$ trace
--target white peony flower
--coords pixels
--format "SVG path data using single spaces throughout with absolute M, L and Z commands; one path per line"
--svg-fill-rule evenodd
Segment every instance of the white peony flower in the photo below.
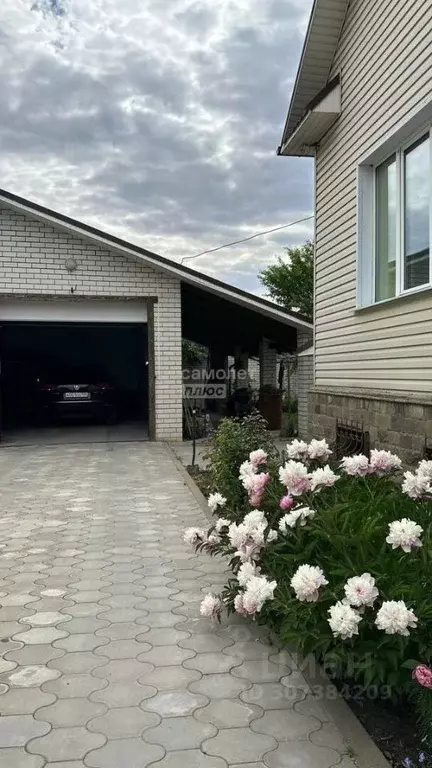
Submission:
M 361 615 L 346 603 L 339 601 L 335 605 L 330 607 L 328 611 L 330 615 L 328 622 L 333 633 L 334 637 L 341 637 L 343 640 L 348 639 L 358 634 L 358 625 L 361 620 Z
M 387 634 L 400 634 L 404 636 L 409 636 L 409 628 L 416 628 L 418 620 L 413 611 L 409 610 L 403 601 L 385 601 L 382 605 L 377 614 L 375 623 L 378 629 L 382 630 Z
M 250 526 L 258 525 L 264 523 L 266 528 L 267 522 L 264 511 L 259 510 L 253 510 L 246 514 L 243 519 L 243 524 Z
M 274 591 L 277 586 L 277 582 L 275 581 L 269 582 L 265 576 L 253 576 L 248 582 L 243 597 L 243 607 L 247 614 L 254 614 L 260 612 L 265 602 L 274 599 Z
M 241 565 L 237 574 L 237 578 L 238 582 L 241 587 L 246 587 L 250 579 L 254 576 L 258 575 L 260 571 L 259 568 L 252 563 L 247 562 Z
M 219 518 L 216 522 L 215 527 L 216 533 L 220 533 L 223 528 L 228 528 L 232 522 L 228 519 L 224 518 Z
M 328 459 L 332 453 L 326 440 L 325 439 L 321 440 L 312 439 L 307 449 L 309 458 L 312 459 L 317 459 L 323 461 L 328 461 Z
M 217 596 L 209 593 L 204 598 L 200 606 L 200 614 L 203 616 L 213 618 L 219 614 L 223 606 L 221 599 Z
M 279 530 L 283 533 L 287 533 L 287 527 L 294 528 L 299 521 L 300 526 L 306 526 L 308 518 L 312 518 L 315 516 L 316 512 L 308 507 L 304 507 L 298 507 L 293 510 L 282 517 L 279 522 Z
M 318 600 L 320 587 L 328 583 L 321 568 L 307 564 L 299 566 L 290 583 L 296 594 L 296 596 L 299 601 L 313 602 Z
M 344 587 L 346 599 L 350 605 L 357 608 L 368 607 L 372 607 L 379 593 L 375 585 L 375 579 L 368 573 L 364 573 L 360 576 L 356 576 L 348 579 Z
M 329 487 L 334 485 L 339 478 L 339 476 L 334 473 L 327 464 L 325 467 L 317 469 L 310 474 L 310 478 L 311 488 L 312 491 L 319 490 L 324 487 Z
M 306 442 L 295 439 L 291 443 L 286 444 L 286 449 L 287 457 L 290 459 L 302 460 L 308 456 L 308 446 Z
M 369 461 L 366 455 L 359 454 L 354 456 L 348 457 L 344 457 L 341 462 L 341 469 L 347 474 L 353 476 L 366 476 L 369 472 Z
M 428 479 L 429 483 L 432 481 L 432 461 L 428 460 L 423 460 L 419 462 L 417 470 L 417 474 Z
M 244 594 L 245 593 L 241 592 L 236 595 L 236 596 L 234 600 L 234 605 L 235 611 L 239 614 L 243 615 L 247 613 L 247 612 L 244 607 L 243 600 Z
M 391 522 L 389 525 L 389 533 L 386 538 L 386 542 L 392 545 L 392 549 L 400 548 L 406 553 L 410 552 L 414 548 L 422 547 L 422 542 L 420 541 L 420 537 L 423 532 L 422 527 L 413 521 L 407 518 L 403 518 L 403 519 Z
M 267 461 L 268 455 L 262 448 L 257 450 L 253 451 L 249 454 L 249 460 L 254 467 L 257 468 L 262 464 L 265 464 Z
M 270 543 L 277 540 L 278 538 L 278 533 L 276 530 L 272 529 L 270 529 L 267 536 L 267 543 Z
M 307 468 L 303 463 L 290 460 L 284 466 L 279 468 L 279 478 L 282 484 L 286 486 L 290 494 L 294 496 L 298 496 L 310 490 L 310 479 Z
M 207 536 L 206 532 L 202 529 L 197 528 L 193 527 L 189 527 L 191 528 L 186 529 L 184 533 L 183 539 L 185 543 L 191 546 L 195 546 L 200 540 L 206 540 Z
M 208 500 L 208 506 L 213 513 L 215 512 L 218 507 L 222 507 L 226 505 L 227 499 L 219 493 L 214 493 L 209 495 Z
M 250 477 L 256 473 L 256 470 L 253 464 L 249 461 L 245 461 L 240 465 L 239 472 L 239 478 L 243 485 L 246 478 Z
M 420 499 L 427 495 L 432 493 L 430 482 L 428 475 L 422 472 L 413 473 L 408 471 L 404 473 L 404 480 L 402 484 L 402 491 L 413 499 Z
M 396 455 L 388 451 L 373 449 L 371 450 L 370 467 L 370 472 L 380 476 L 388 475 L 389 474 L 400 469 L 402 464 L 401 459 Z
M 239 556 L 242 562 L 246 562 L 257 558 L 265 543 L 265 533 L 268 523 L 263 512 L 255 510 L 246 515 L 242 523 L 238 524 L 232 523 L 229 528 L 228 535 L 231 544 L 235 550 L 235 556 Z

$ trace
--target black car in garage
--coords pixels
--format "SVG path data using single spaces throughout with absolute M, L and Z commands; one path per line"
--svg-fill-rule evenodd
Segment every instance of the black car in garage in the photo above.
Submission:
M 117 411 L 117 395 L 115 387 L 108 379 L 106 372 L 97 366 L 62 366 L 54 367 L 39 374 L 35 381 L 34 404 L 36 418 L 38 422 L 45 423 L 74 418 L 89 418 L 107 423 L 115 423 Z

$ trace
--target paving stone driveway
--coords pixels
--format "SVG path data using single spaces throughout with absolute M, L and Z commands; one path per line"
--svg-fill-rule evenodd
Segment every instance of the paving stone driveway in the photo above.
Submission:
M 162 444 L 118 444 L 0 449 L 0 768 L 142 768 L 157 763 L 158 768 L 349 768 L 354 765 L 345 754 L 345 745 L 321 704 L 312 697 L 306 683 L 290 659 L 266 642 L 265 632 L 236 621 L 214 627 L 198 615 L 201 594 L 224 583 L 223 564 L 204 556 L 197 556 L 182 543 L 182 532 L 187 525 L 204 525 L 204 516 Z

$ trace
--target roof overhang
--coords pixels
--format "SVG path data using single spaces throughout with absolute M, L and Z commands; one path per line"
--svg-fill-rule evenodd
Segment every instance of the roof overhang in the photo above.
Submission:
M 97 244 L 178 279 L 183 282 L 191 285 L 253 311 L 284 325 L 300 330 L 312 330 L 312 323 L 301 314 L 288 311 L 270 301 L 191 269 L 145 249 L 47 208 L 6 191 L 0 189 L 0 204 L 6 207 L 40 220 L 83 239 Z
M 330 84 L 331 88 L 327 86 L 323 95 L 319 94 L 312 104 L 299 124 L 280 149 L 279 155 L 307 156 L 315 156 L 315 146 L 338 118 L 341 112 L 341 89 L 339 77 Z
M 308 156 L 313 153 L 307 150 L 299 152 L 282 152 L 283 148 L 307 115 L 314 100 L 327 85 L 340 36 L 348 8 L 350 0 L 314 0 L 301 58 L 282 138 L 279 154 L 300 154 Z

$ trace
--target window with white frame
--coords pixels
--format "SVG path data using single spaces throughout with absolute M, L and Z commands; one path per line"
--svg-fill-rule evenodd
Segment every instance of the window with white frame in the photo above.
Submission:
M 361 167 L 359 194 L 364 203 L 360 205 L 359 278 L 359 304 L 369 304 L 382 301 L 432 285 L 431 237 L 432 227 L 432 141 L 430 129 L 426 129 L 402 144 L 381 162 Z

